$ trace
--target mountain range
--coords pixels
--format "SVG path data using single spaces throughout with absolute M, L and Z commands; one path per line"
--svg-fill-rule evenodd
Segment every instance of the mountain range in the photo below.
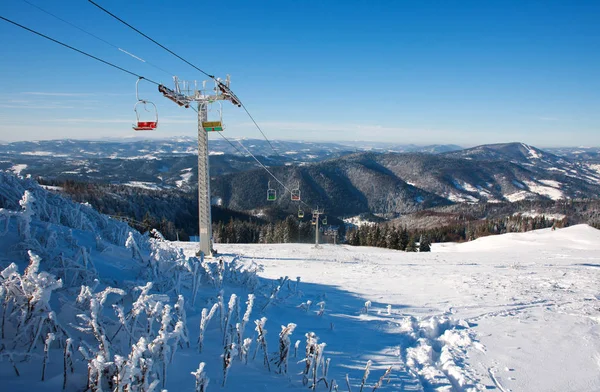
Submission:
M 600 165 L 586 156 L 593 156 L 591 149 L 585 156 L 564 148 L 561 155 L 521 143 L 490 144 L 464 149 L 451 145 L 416 146 L 375 143 L 354 144 L 278 141 L 240 140 L 235 147 L 242 151 L 247 148 L 256 158 L 241 154 L 224 140 L 210 140 L 211 190 L 214 202 L 228 208 L 246 211 L 256 211 L 273 206 L 291 211 L 298 209 L 318 206 L 340 216 L 350 216 L 369 212 L 388 218 L 433 207 L 463 202 L 470 203 L 485 202 L 492 203 L 532 200 L 597 198 L 600 191 Z M 70 140 L 10 143 L 0 146 L 0 168 L 59 182 L 68 179 L 155 189 L 167 188 L 193 192 L 197 180 L 196 141 L 190 137 L 176 139 L 127 142 L 76 141 Z M 305 205 L 290 200 L 289 189 L 300 188 Z M 269 186 L 278 192 L 277 201 L 267 201 L 266 193 Z M 282 183 L 276 182 L 255 160 L 265 165 Z

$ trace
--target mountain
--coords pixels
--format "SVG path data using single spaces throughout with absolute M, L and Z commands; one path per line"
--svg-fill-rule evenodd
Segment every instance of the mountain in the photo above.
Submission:
M 282 181 L 283 185 L 270 178 L 252 157 L 227 153 L 234 148 L 222 141 L 211 141 L 211 190 L 214 201 L 228 208 L 246 211 L 261 210 L 273 205 L 291 212 L 301 207 L 291 202 L 288 192 L 299 185 L 303 200 L 313 208 L 317 205 L 343 217 L 369 212 L 388 218 L 433 207 L 457 203 L 495 202 L 527 200 L 547 200 L 597 198 L 600 191 L 600 165 L 584 161 L 576 161 L 521 143 L 494 144 L 436 154 L 420 152 L 389 152 L 388 149 L 402 147 L 384 143 L 363 143 L 361 148 L 368 151 L 352 152 L 353 147 L 339 144 L 278 141 L 272 143 L 281 154 L 255 157 Z M 192 137 L 175 139 L 132 142 L 57 141 L 12 143 L 0 147 L 0 168 L 25 175 L 40 176 L 46 181 L 69 179 L 152 189 L 171 189 L 193 192 L 197 185 L 197 159 Z M 266 141 L 244 140 L 246 148 L 268 155 L 271 148 Z M 269 181 L 280 196 L 274 204 L 265 200 Z M 452 146 L 419 147 L 424 150 L 441 151 Z
M 17 142 L 0 145 L 0 170 L 7 170 L 23 175 L 30 175 L 56 181 L 70 180 L 117 184 L 154 189 L 177 188 L 188 190 L 196 186 L 197 178 L 197 140 L 189 137 L 180 137 L 161 140 L 94 141 L 78 140 L 58 140 L 27 142 Z M 373 148 L 373 144 L 351 146 L 334 143 L 327 143 L 288 141 L 272 141 L 270 145 L 266 140 L 231 140 L 232 144 L 222 139 L 210 140 L 210 160 L 211 176 L 216 176 L 249 170 L 261 166 L 245 150 L 251 151 L 262 164 L 269 166 L 303 165 L 351 154 L 358 150 L 367 150 Z M 409 150 L 444 151 L 451 147 L 434 145 L 422 147 L 411 145 L 404 147 Z M 400 145 L 385 144 L 379 143 L 377 149 L 403 149 Z
M 0 145 L 0 156 L 8 157 L 25 156 L 86 159 L 91 158 L 134 159 L 151 160 L 169 156 L 197 155 L 197 139 L 189 137 L 176 137 L 167 139 L 103 140 L 97 141 L 68 139 L 26 142 L 14 142 Z M 245 156 L 249 155 L 245 149 L 251 151 L 253 155 L 275 158 L 283 162 L 314 162 L 337 157 L 358 151 L 403 152 L 422 152 L 437 153 L 456 150 L 462 148 L 454 145 L 433 145 L 423 146 L 388 143 L 360 142 L 323 142 L 289 141 L 276 140 L 268 142 L 264 140 L 252 139 L 234 139 L 226 140 L 218 138 L 209 141 L 209 147 L 211 155 L 238 155 Z
M 458 151 L 449 152 L 443 155 L 459 158 L 486 161 L 505 161 L 528 165 L 552 165 L 556 164 L 563 165 L 568 161 L 558 156 L 553 154 L 523 143 L 514 142 L 512 143 L 507 143 L 483 145 Z
M 299 181 L 304 200 L 341 215 L 350 215 L 369 212 L 389 217 L 456 202 L 494 202 L 528 200 L 557 200 L 565 198 L 596 198 L 600 191 L 600 175 L 587 167 L 521 143 L 481 146 L 467 150 L 436 155 L 417 153 L 358 153 L 301 167 L 283 167 L 273 168 L 274 175 L 285 180 L 289 189 Z M 212 196 L 219 197 L 224 205 L 234 209 L 250 209 L 269 205 L 265 196 L 268 178 L 264 171 L 250 171 L 242 174 L 236 173 L 213 179 Z M 277 200 L 276 204 L 283 208 L 294 208 L 285 195 Z M 272 181 L 271 186 L 281 193 L 284 189 Z
M 560 156 L 561 156 L 573 161 L 591 161 L 594 163 L 600 163 L 600 147 L 565 147 L 561 148 L 550 148 L 546 150 Z

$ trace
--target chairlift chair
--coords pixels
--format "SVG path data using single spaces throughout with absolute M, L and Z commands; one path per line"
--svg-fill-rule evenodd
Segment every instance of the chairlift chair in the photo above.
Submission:
M 270 180 L 268 183 L 267 197 L 267 201 L 275 201 L 277 197 L 276 194 L 276 190 L 271 188 L 270 184 Z
M 294 201 L 300 201 L 301 199 L 300 194 L 299 183 L 298 181 L 297 187 L 291 190 L 291 200 Z
M 221 132 L 225 129 L 224 128 L 222 121 L 222 107 L 221 103 L 217 101 L 218 106 L 219 104 L 219 109 L 217 109 L 218 115 L 219 113 L 218 119 L 217 119 L 210 121 L 203 121 L 202 124 L 203 129 L 207 132 Z M 207 112 L 209 112 L 213 109 L 211 109 Z M 212 102 L 211 105 L 213 104 Z
M 158 124 L 158 114 L 157 109 L 155 104 L 149 101 L 139 98 L 139 81 L 144 78 L 139 77 L 136 83 L 136 95 L 137 101 L 134 107 L 134 111 L 136 114 L 136 123 L 131 127 L 136 131 L 152 131 L 156 129 Z M 140 111 L 138 111 L 138 108 L 141 103 L 145 111 L 148 112 L 154 112 L 154 121 L 142 120 L 140 118 Z M 151 105 L 152 110 L 148 110 L 148 105 Z
M 323 217 L 322 219 L 322 223 L 323 225 L 327 225 L 327 217 Z
M 298 212 L 298 218 L 302 219 L 304 216 L 304 211 L 301 209 L 299 209 Z
M 311 221 L 312 225 L 316 225 L 318 220 L 318 214 L 314 213 L 313 214 L 312 219 Z

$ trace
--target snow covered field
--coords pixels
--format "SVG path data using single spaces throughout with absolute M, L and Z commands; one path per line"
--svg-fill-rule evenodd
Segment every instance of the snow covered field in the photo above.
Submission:
M 423 348 L 419 355 L 431 355 L 433 368 L 423 373 L 441 371 L 433 382 L 419 372 L 425 367 L 415 364 L 411 367 L 406 365 L 411 353 L 420 348 L 419 342 L 406 340 L 407 316 L 438 322 L 445 317 L 461 320 L 460 325 L 469 326 L 450 335 L 449 351 L 453 351 L 458 373 L 469 377 L 477 389 L 496 389 L 502 391 L 600 391 L 600 232 L 584 224 L 554 231 L 547 229 L 524 233 L 487 237 L 463 244 L 435 244 L 432 253 L 407 253 L 375 248 L 324 245 L 322 249 L 313 249 L 311 245 L 215 245 L 220 253 L 241 255 L 243 260 L 261 265 L 260 277 L 275 279 L 281 276 L 301 277 L 305 298 L 326 298 L 326 313 L 324 319 L 334 323 L 334 331 L 327 334 L 326 341 L 332 357 L 332 366 L 355 366 L 371 358 L 378 367 L 393 365 L 395 370 L 408 368 L 403 377 L 406 390 L 434 390 L 449 384 L 448 390 L 462 390 L 455 380 L 442 378 L 452 373 L 444 369 L 440 339 L 446 326 L 431 334 L 432 353 Z M 366 301 L 372 301 L 371 309 L 366 316 L 359 308 Z M 307 321 L 298 318 L 299 329 Z M 387 314 L 387 304 L 391 304 L 391 315 Z
M 0 382 L 2 391 L 62 390 L 123 391 L 271 391 L 309 389 L 320 391 L 351 391 L 600 391 L 600 231 L 582 225 L 561 229 L 488 237 L 462 244 L 434 244 L 432 253 L 407 253 L 375 248 L 325 245 L 318 250 L 307 244 L 255 245 L 216 245 L 221 259 L 198 260 L 193 243 L 173 243 L 134 232 L 127 225 L 48 192 L 30 180 L 0 173 L 4 209 L 0 209 Z M 206 315 L 216 309 L 211 321 Z M 206 389 L 205 376 L 211 380 Z

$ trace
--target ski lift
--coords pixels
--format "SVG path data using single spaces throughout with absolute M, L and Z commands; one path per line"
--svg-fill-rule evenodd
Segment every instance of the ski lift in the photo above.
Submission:
M 323 217 L 322 219 L 322 223 L 323 225 L 327 225 L 327 217 Z
M 294 201 L 299 201 L 301 200 L 300 196 L 299 181 L 297 184 L 297 187 L 291 190 L 291 200 Z
M 219 109 L 217 109 L 218 115 L 218 120 L 208 121 L 202 121 L 202 125 L 203 129 L 207 132 L 221 132 L 225 129 L 222 123 L 222 105 L 221 103 L 217 101 L 218 106 L 219 104 Z M 211 108 L 208 112 L 212 111 L 212 104 L 214 103 L 211 103 Z
M 299 209 L 298 212 L 298 218 L 302 219 L 304 216 L 304 211 L 301 209 Z
M 312 219 L 311 221 L 312 225 L 316 225 L 317 223 L 319 214 L 315 213 L 313 213 Z
M 158 124 L 158 116 L 157 109 L 155 104 L 149 101 L 145 100 L 139 98 L 139 81 L 143 79 L 141 76 L 136 83 L 136 95 L 137 101 L 134 107 L 134 111 L 136 114 L 136 123 L 131 127 L 136 131 L 152 131 L 156 129 Z M 138 107 L 141 103 L 145 111 L 148 112 L 154 112 L 154 121 L 147 121 L 149 120 L 141 121 L 140 118 L 140 111 L 138 111 Z M 153 110 L 148 110 L 148 105 L 152 106 Z
M 270 180 L 268 183 L 267 198 L 268 201 L 275 201 L 276 199 L 276 190 L 271 188 L 270 184 Z

